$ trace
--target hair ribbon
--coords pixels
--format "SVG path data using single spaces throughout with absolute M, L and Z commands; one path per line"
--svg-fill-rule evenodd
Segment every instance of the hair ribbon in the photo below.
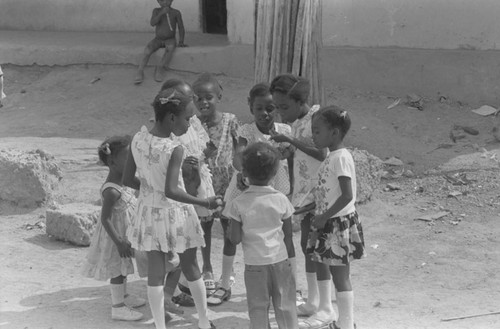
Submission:
M 163 105 L 170 103 L 174 103 L 175 105 L 179 105 L 181 102 L 182 101 L 178 98 L 176 98 L 177 94 L 175 90 L 174 90 L 172 94 L 170 96 L 166 97 L 160 97 L 159 100 L 160 104 Z
M 103 152 L 106 155 L 110 155 L 111 153 L 110 147 L 109 143 L 106 143 L 102 144 L 99 148 L 99 150 Z

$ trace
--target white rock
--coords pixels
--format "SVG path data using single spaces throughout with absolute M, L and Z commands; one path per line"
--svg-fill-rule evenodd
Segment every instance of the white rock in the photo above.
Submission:
M 74 203 L 72 204 L 60 205 L 53 209 L 47 209 L 46 214 L 46 233 L 56 238 L 56 239 L 66 241 L 76 245 L 87 246 L 90 244 L 90 239 L 94 231 L 96 224 L 100 217 L 100 207 L 93 205 L 81 203 Z
M 350 150 L 355 163 L 357 186 L 357 203 L 365 203 L 371 199 L 374 190 L 378 188 L 383 172 L 383 164 L 381 159 L 363 150 L 353 149 L 355 150 Z
M 0 152 L 0 187 L 0 200 L 10 202 L 21 207 L 38 207 L 51 199 L 53 193 L 62 177 L 61 171 L 57 163 L 52 156 L 41 150 L 29 151 L 25 151 L 10 149 L 2 149 Z

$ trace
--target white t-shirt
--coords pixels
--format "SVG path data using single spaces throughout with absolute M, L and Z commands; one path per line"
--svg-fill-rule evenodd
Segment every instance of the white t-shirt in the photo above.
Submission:
M 277 263 L 287 259 L 288 255 L 284 241 L 284 235 L 282 227 L 282 221 L 292 216 L 294 209 L 292 205 L 285 195 L 269 186 L 259 186 L 251 185 L 247 190 L 227 204 L 223 212 L 224 216 L 235 220 L 241 223 L 242 227 L 242 244 L 244 255 L 244 262 L 248 265 L 268 265 Z
M 332 217 L 344 216 L 354 212 L 355 211 L 356 189 L 356 177 L 354 160 L 350 152 L 346 148 L 342 148 L 329 153 L 326 159 L 321 164 L 318 170 L 316 185 L 313 191 L 314 198 L 316 203 L 316 214 L 322 214 L 330 208 L 341 195 L 341 191 L 338 177 L 343 176 L 351 178 L 351 185 L 353 196 L 353 198 L 351 202 L 339 212 Z
M 294 185 L 293 189 L 292 202 L 295 207 L 298 207 L 306 205 L 312 202 L 312 197 L 310 193 L 316 182 L 316 174 L 321 162 L 296 148 L 294 156 L 294 166 L 293 170 L 294 180 Z M 313 114 L 320 108 L 319 105 L 314 105 L 305 116 L 293 122 L 291 126 L 292 130 L 292 136 L 302 142 L 311 146 L 314 146 L 312 135 L 311 123 Z

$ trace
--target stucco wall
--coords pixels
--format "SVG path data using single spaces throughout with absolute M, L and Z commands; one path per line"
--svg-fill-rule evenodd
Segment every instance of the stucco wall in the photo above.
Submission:
M 0 0 L 0 29 L 15 30 L 42 30 L 67 31 L 153 31 L 149 23 L 153 7 L 158 7 L 157 0 Z M 199 0 L 183 0 L 174 2 L 173 7 L 179 9 L 183 15 L 183 19 L 186 30 L 195 32 L 201 30 Z
M 429 49 L 500 49 L 500 1 L 496 0 L 340 0 L 323 0 L 323 34 L 325 46 L 384 47 L 422 48 Z

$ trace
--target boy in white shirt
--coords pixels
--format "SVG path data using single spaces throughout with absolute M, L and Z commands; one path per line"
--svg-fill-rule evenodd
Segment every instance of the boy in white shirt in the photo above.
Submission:
M 292 226 L 291 217 L 295 209 L 285 195 L 269 186 L 269 182 L 275 176 L 278 169 L 281 154 L 269 144 L 258 142 L 247 147 L 242 156 L 243 175 L 249 179 L 250 187 L 226 205 L 223 215 L 231 219 L 229 233 L 229 239 L 235 244 L 242 242 L 245 266 L 244 280 L 247 291 L 247 301 L 251 329 L 270 328 L 269 319 L 269 307 L 272 300 L 279 329 L 297 329 L 298 325 L 295 298 L 296 298 L 296 285 L 294 265 L 295 261 L 295 254 L 292 237 Z

